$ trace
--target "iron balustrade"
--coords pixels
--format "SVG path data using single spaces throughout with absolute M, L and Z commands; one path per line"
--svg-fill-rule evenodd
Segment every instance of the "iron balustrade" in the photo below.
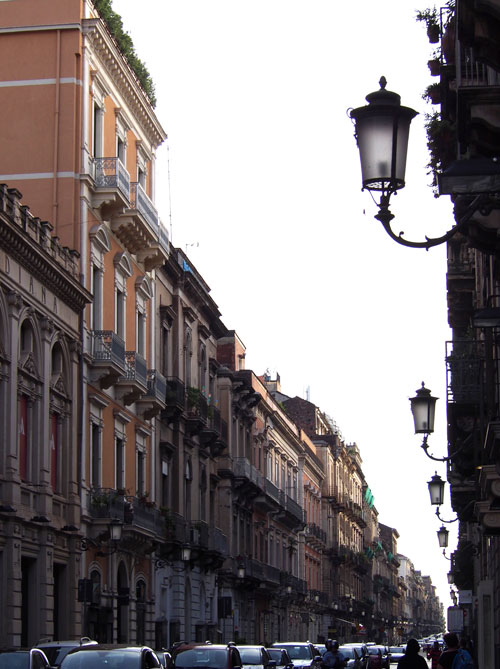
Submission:
M 480 340 L 446 341 L 447 396 L 447 404 L 463 403 L 480 405 L 484 397 L 485 371 L 485 342 Z
M 216 551 L 222 555 L 227 556 L 228 552 L 228 545 L 227 536 L 218 528 L 209 528 L 209 535 L 208 546 L 209 550 Z
M 125 370 L 125 343 L 117 334 L 112 331 L 106 330 L 95 330 L 91 332 L 92 342 L 92 355 L 95 361 L 100 361 L 111 362 Z
M 130 178 L 129 174 L 119 158 L 115 157 L 108 157 L 104 158 L 94 158 L 94 180 L 97 188 L 118 188 L 128 202 L 131 189 Z
M 185 402 L 185 384 L 177 377 L 168 377 L 166 380 L 166 404 L 170 406 L 174 405 L 183 407 Z
M 166 396 L 167 382 L 164 376 L 154 369 L 149 369 L 151 370 L 147 370 L 147 396 L 156 398 L 164 402 Z
M 139 182 L 132 182 L 130 185 L 130 201 L 131 209 L 134 209 L 139 212 L 154 231 L 156 235 L 158 235 L 159 229 L 159 218 L 157 210 Z
M 278 503 L 281 503 L 281 492 L 278 487 L 273 484 L 268 478 L 264 478 L 264 489 L 266 494 Z
M 134 351 L 126 351 L 125 354 L 126 370 L 123 378 L 130 381 L 137 381 L 147 387 L 147 365 L 145 360 L 141 355 Z
M 243 477 L 254 483 L 261 488 L 263 487 L 263 476 L 254 465 L 252 465 L 248 459 L 244 457 L 233 458 L 233 473 L 238 477 Z
M 159 238 L 160 244 L 168 253 L 169 249 L 169 237 L 167 228 L 160 222 L 159 223 Z
M 304 522 L 305 516 L 305 512 L 300 505 L 287 494 L 284 494 L 284 505 L 288 513 L 289 513 L 302 522 Z

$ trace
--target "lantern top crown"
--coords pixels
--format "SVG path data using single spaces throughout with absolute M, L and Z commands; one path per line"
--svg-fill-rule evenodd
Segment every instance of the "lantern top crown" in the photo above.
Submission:
M 365 99 L 370 104 L 396 105 L 396 106 L 400 105 L 401 98 L 400 95 L 394 92 L 386 90 L 387 82 L 386 78 L 382 76 L 379 81 L 380 89 L 368 94 Z

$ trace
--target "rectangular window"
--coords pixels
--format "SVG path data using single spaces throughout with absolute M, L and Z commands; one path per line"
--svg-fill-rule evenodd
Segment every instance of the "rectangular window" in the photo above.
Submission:
M 145 453 L 139 449 L 137 452 L 137 495 L 140 496 L 144 495 L 146 491 L 145 486 Z
M 125 340 L 125 295 L 123 291 L 117 288 L 116 291 L 115 319 L 115 329 L 116 333 L 121 339 Z
M 146 357 L 146 319 L 145 314 L 141 311 L 137 311 L 137 351 L 142 357 Z
M 168 361 L 169 355 L 169 332 L 167 328 L 163 327 L 161 331 L 161 372 L 163 376 L 168 377 L 169 367 Z
M 28 397 L 22 394 L 19 403 L 19 424 L 18 428 L 19 434 L 19 472 L 21 480 L 25 481 L 28 480 L 28 433 L 29 429 L 28 420 Z
M 125 461 L 124 444 L 124 440 L 117 437 L 115 447 L 115 469 L 116 489 L 125 489 Z
M 161 465 L 161 505 L 165 507 L 169 507 L 169 489 L 168 482 L 169 466 L 167 460 L 162 460 Z
M 93 154 L 95 158 L 102 157 L 103 133 L 103 111 L 96 102 L 94 103 L 93 118 Z
M 92 423 L 91 428 L 91 486 L 95 488 L 101 488 L 101 432 L 99 424 Z
M 91 288 L 93 297 L 92 308 L 92 329 L 97 330 L 102 330 L 102 271 L 94 265 L 92 267 L 92 286 Z
M 121 137 L 117 137 L 117 156 L 120 161 L 124 166 L 125 164 L 125 143 L 122 139 Z

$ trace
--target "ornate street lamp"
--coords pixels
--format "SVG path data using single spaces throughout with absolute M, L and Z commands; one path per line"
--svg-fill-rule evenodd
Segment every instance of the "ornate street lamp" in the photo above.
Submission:
M 431 501 L 431 505 L 437 505 L 439 506 L 443 504 L 445 482 L 441 478 L 436 472 L 427 485 L 429 490 Z
M 441 527 L 437 532 L 438 540 L 440 548 L 446 548 L 448 545 L 448 541 L 449 533 L 447 529 L 443 526 L 441 526 Z
M 431 395 L 431 391 L 425 387 L 424 382 L 422 382 L 421 388 L 417 389 L 415 397 L 410 398 L 411 408 L 414 420 L 415 434 L 423 434 L 427 436 L 434 432 L 435 408 L 436 402 L 438 398 Z
M 350 116 L 355 125 L 355 137 L 360 154 L 363 190 L 380 193 L 379 212 L 375 215 L 391 238 L 400 244 L 414 248 L 429 248 L 445 242 L 469 222 L 481 202 L 481 195 L 477 196 L 461 216 L 461 220 L 449 231 L 439 238 L 427 238 L 421 242 L 413 242 L 405 239 L 402 232 L 398 235 L 392 231 L 391 222 L 394 216 L 389 209 L 390 196 L 405 186 L 405 175 L 410 122 L 418 114 L 415 110 L 401 105 L 401 98 L 397 93 L 386 90 L 387 80 L 382 76 L 379 82 L 381 89 L 365 96 L 369 105 L 350 110 Z

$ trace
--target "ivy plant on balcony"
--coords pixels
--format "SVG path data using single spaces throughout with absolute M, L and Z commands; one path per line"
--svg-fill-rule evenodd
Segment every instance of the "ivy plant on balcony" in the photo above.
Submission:
M 447 119 L 443 119 L 440 112 L 436 111 L 431 114 L 425 114 L 425 126 L 427 137 L 427 142 L 430 158 L 428 165 L 427 163 L 428 173 L 432 176 L 431 186 L 436 197 L 438 196 L 437 187 L 437 176 L 455 159 L 455 145 L 456 127 L 454 123 Z
M 200 389 L 192 386 L 188 386 L 186 393 L 186 398 L 188 409 L 189 409 L 195 412 L 200 408 L 202 393 Z
M 110 32 L 116 41 L 122 53 L 136 76 L 153 107 L 157 106 L 156 105 L 155 87 L 150 74 L 144 63 L 139 59 L 135 51 L 133 42 L 130 36 L 124 29 L 121 16 L 112 9 L 112 0 L 93 0 L 94 5 L 107 26 Z

